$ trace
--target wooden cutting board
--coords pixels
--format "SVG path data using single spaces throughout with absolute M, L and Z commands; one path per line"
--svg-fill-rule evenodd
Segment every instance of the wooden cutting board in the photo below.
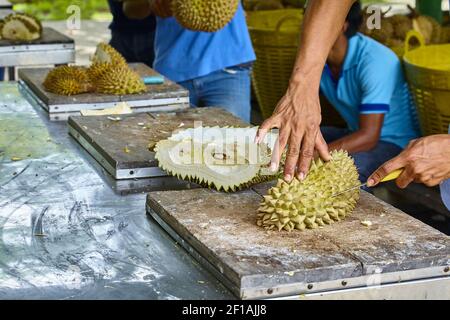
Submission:
M 364 287 L 372 281 L 383 283 L 394 283 L 410 280 L 449 275 L 448 267 L 450 263 L 450 238 L 445 235 L 363 191 L 358 205 L 352 215 L 343 221 L 320 229 L 288 232 L 268 231 L 256 226 L 256 213 L 259 204 L 272 183 L 268 183 L 237 193 L 224 193 L 203 189 L 151 192 L 147 198 L 147 212 L 204 266 L 215 274 L 236 296 L 244 299 L 299 295 L 330 290 Z M 371 227 L 364 226 L 360 221 L 372 221 Z
M 183 111 L 166 113 L 140 113 L 120 116 L 120 121 L 111 120 L 111 117 L 103 116 L 84 117 L 80 116 L 70 117 L 68 123 L 70 134 L 103 166 L 117 179 L 146 178 L 153 176 L 166 175 L 157 168 L 157 162 L 154 157 L 154 152 L 149 150 L 149 144 L 153 144 L 172 135 L 173 130 L 192 128 L 196 121 L 201 121 L 203 126 L 225 126 L 248 127 L 249 125 L 225 110 L 218 108 L 191 108 Z

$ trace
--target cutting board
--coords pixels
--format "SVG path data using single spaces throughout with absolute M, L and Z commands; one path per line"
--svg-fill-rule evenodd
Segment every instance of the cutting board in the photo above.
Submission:
M 35 40 L 29 41 L 15 41 L 4 39 L 0 39 L 0 48 L 5 47 L 16 46 L 29 45 L 27 46 L 34 45 L 40 45 L 63 44 L 74 44 L 74 40 L 63 34 L 53 29 L 48 27 L 44 27 L 43 29 L 41 38 Z M 0 13 L 0 18 L 8 15 Z M 13 12 L 11 10 L 8 14 Z
M 434 277 L 448 277 L 450 260 L 450 238 L 443 234 L 363 191 L 357 207 L 351 216 L 343 221 L 320 229 L 288 232 L 268 231 L 256 225 L 256 213 L 259 204 L 272 183 L 266 183 L 249 190 L 233 193 L 224 193 L 203 189 L 151 192 L 147 198 L 147 211 L 169 234 L 204 266 L 214 274 L 238 297 L 244 299 L 307 295 L 311 293 L 366 287 L 372 281 L 381 285 Z M 372 221 L 371 227 L 364 226 L 360 221 Z M 447 280 L 446 295 L 450 299 L 450 288 Z
M 225 110 L 218 108 L 191 108 L 180 112 L 160 113 L 140 113 L 120 116 L 121 121 L 114 121 L 114 117 L 102 116 L 85 117 L 79 116 L 70 117 L 68 122 L 69 132 L 116 180 L 127 179 L 156 177 L 167 175 L 157 167 L 157 161 L 154 157 L 154 152 L 149 150 L 149 144 L 153 144 L 172 135 L 172 131 L 194 127 L 194 122 L 201 122 L 203 126 L 226 126 L 245 127 L 249 125 Z
M 54 94 L 44 90 L 43 83 L 47 75 L 51 68 L 30 68 L 19 70 L 19 77 L 35 97 L 39 104 L 50 113 L 67 113 L 74 112 L 79 114 L 79 110 L 92 109 L 103 109 L 114 106 L 119 102 L 125 101 L 133 108 L 147 108 L 143 111 L 151 111 L 148 109 L 154 109 L 154 111 L 161 111 L 165 108 L 169 111 L 175 109 L 184 109 L 189 107 L 189 92 L 179 85 L 166 78 L 164 84 L 152 85 L 147 85 L 147 92 L 140 94 L 133 94 L 120 96 L 107 94 L 88 93 L 72 96 L 66 96 Z M 133 63 L 128 65 L 142 77 L 159 75 L 156 71 L 141 63 Z

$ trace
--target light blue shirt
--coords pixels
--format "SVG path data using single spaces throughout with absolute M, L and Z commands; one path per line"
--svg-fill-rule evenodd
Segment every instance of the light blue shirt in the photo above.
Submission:
M 359 130 L 359 118 L 361 114 L 385 114 L 384 121 L 381 132 L 380 140 L 398 145 L 403 148 L 412 140 L 419 136 L 419 129 L 417 115 L 399 59 L 390 49 L 372 39 L 359 33 L 349 39 L 348 49 L 339 79 L 336 81 L 332 76 L 330 70 L 326 65 L 322 75 L 320 87 L 321 91 L 340 114 L 346 122 L 352 132 Z
M 440 187 L 442 199 L 448 210 L 450 210 L 450 179 L 448 179 L 441 183 Z M 450 124 L 448 133 L 450 134 Z
M 213 72 L 237 65 L 254 61 L 256 58 L 252 45 L 246 22 L 244 11 L 240 3 L 239 7 L 232 21 L 222 29 L 213 33 L 191 31 L 182 27 L 173 17 L 169 18 L 158 18 L 155 39 L 155 57 L 154 68 L 159 72 L 175 82 L 181 82 L 207 75 Z

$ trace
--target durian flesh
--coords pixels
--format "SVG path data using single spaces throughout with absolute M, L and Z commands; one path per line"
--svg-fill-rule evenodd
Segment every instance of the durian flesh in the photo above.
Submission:
M 153 149 L 156 153 L 155 157 L 158 161 L 161 168 L 173 176 L 198 183 L 204 186 L 226 191 L 235 191 L 257 183 L 274 179 L 278 174 L 270 172 L 267 166 L 270 161 L 271 154 L 276 138 L 276 134 L 271 133 L 267 135 L 265 141 L 258 145 L 253 142 L 257 128 L 230 128 L 208 127 L 198 127 L 194 129 L 187 129 L 173 135 L 168 139 L 159 141 Z
M 353 211 L 359 198 L 360 189 L 356 189 L 333 197 L 343 191 L 360 184 L 358 177 L 358 173 L 353 160 L 345 151 L 332 151 L 332 161 L 324 163 L 319 159 L 314 161 L 306 178 L 302 181 L 295 179 L 290 183 L 280 179 L 275 187 L 271 188 L 258 209 L 257 225 L 269 229 L 292 231 L 296 229 L 303 230 L 307 228 L 312 229 L 342 220 Z
M 215 32 L 225 27 L 233 18 L 238 8 L 239 0 L 172 0 L 172 11 L 174 16 L 181 25 L 186 28 L 194 31 Z
M 35 40 L 40 38 L 42 33 L 42 27 L 40 22 L 34 17 L 26 14 L 18 13 L 12 13 L 4 18 L 0 24 L 0 39 L 19 41 L 30 41 Z

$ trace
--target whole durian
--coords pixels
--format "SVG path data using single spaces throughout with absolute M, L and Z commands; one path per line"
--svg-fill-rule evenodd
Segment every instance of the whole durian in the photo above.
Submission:
M 225 27 L 234 17 L 238 8 L 239 0 L 172 0 L 172 11 L 174 16 L 183 27 L 194 31 L 215 32 Z
M 258 209 L 257 225 L 265 228 L 291 231 L 295 229 L 303 230 L 307 227 L 311 229 L 342 220 L 353 211 L 359 198 L 359 188 L 333 197 L 331 196 L 360 184 L 358 177 L 358 173 L 353 160 L 345 151 L 332 151 L 332 161 L 324 163 L 320 160 L 313 161 L 308 176 L 302 181 L 295 179 L 290 183 L 280 179 L 275 187 L 271 188 Z
M 96 92 L 106 94 L 121 95 L 142 93 L 146 91 L 146 87 L 141 77 L 137 73 L 126 66 L 112 66 L 103 73 L 98 77 L 94 84 Z
M 92 59 L 92 64 L 96 64 L 103 63 L 113 64 L 118 66 L 127 64 L 125 58 L 115 49 L 110 45 L 106 43 L 101 43 L 97 45 L 96 51 Z
M 386 18 L 382 18 L 381 21 L 381 26 L 379 29 L 375 28 L 376 29 L 371 30 L 370 36 L 377 41 L 382 43 L 386 43 L 386 41 L 394 36 L 394 28 L 391 22 Z
M 69 66 L 58 66 L 50 71 L 47 75 L 43 83 L 45 90 L 52 93 L 69 96 L 88 92 L 92 91 L 92 86 L 89 80 L 86 69 L 81 67 Z
M 203 186 L 227 192 L 239 190 L 260 182 L 271 180 L 277 177 L 279 173 L 272 173 L 266 166 L 270 162 L 273 146 L 276 140 L 276 135 L 272 133 L 268 134 L 264 142 L 260 144 L 253 143 L 257 128 L 230 128 L 208 127 L 197 127 L 193 129 L 187 129 L 174 134 L 168 139 L 159 141 L 153 149 L 156 153 L 155 157 L 159 163 L 159 167 L 168 173 L 179 178 L 197 183 Z
M 398 14 L 391 17 L 389 19 L 394 29 L 394 37 L 397 39 L 401 40 L 405 40 L 408 32 L 413 29 L 413 24 L 411 19 L 407 16 Z
M 0 26 L 0 38 L 2 39 L 18 41 L 29 41 L 36 40 L 40 38 L 42 34 L 42 26 L 38 19 L 32 16 L 26 14 L 20 13 L 12 13 L 5 17 Z

